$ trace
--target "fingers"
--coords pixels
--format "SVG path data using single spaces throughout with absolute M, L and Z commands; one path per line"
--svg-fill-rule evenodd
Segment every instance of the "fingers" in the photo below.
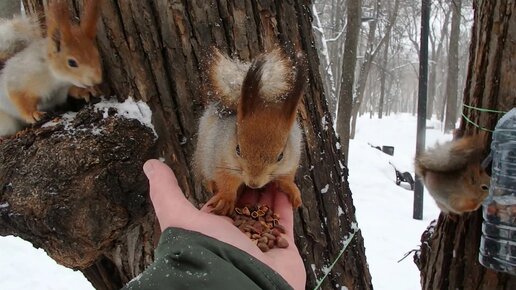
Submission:
M 194 215 L 198 212 L 193 205 L 186 199 L 182 191 L 179 187 L 176 177 L 172 171 L 168 166 L 157 160 L 148 160 L 144 165 L 143 169 L 149 181 L 150 187 L 150 196 L 158 219 L 162 230 L 172 226 L 177 227 L 183 227 L 183 223 L 187 220 L 189 215 Z
M 274 201 L 274 212 L 280 216 L 280 224 L 284 226 L 286 231 L 287 236 L 293 239 L 293 229 L 294 223 L 293 210 L 292 205 L 288 197 L 285 193 L 278 191 L 274 193 L 275 200 Z

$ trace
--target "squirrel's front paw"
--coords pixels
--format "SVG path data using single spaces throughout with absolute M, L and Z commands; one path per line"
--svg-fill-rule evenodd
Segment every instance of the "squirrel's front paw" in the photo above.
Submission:
M 278 187 L 278 190 L 287 194 L 292 205 L 294 209 L 298 208 L 302 205 L 301 193 L 299 189 L 295 183 L 291 180 L 283 180 L 279 179 L 276 183 Z
M 234 209 L 236 200 L 231 196 L 226 195 L 218 193 L 217 192 L 207 203 L 207 205 L 212 207 L 212 208 L 211 212 L 218 215 L 226 216 L 230 214 Z
M 90 102 L 91 96 L 98 96 L 99 94 L 98 90 L 94 87 L 83 88 L 74 86 L 71 86 L 68 92 L 68 95 L 74 98 L 79 99 L 83 99 L 87 102 Z
M 44 112 L 39 111 L 35 111 L 31 113 L 26 115 L 25 118 L 26 122 L 30 124 L 33 124 L 42 119 L 46 113 Z
M 292 205 L 294 209 L 298 208 L 300 207 L 302 203 L 301 194 L 299 190 L 296 185 L 295 189 L 290 192 L 289 193 L 289 198 Z

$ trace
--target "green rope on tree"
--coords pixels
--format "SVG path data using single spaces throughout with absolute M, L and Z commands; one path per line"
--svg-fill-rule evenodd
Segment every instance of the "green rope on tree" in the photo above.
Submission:
M 319 280 L 314 290 L 318 290 L 321 286 L 323 282 L 327 277 L 334 267 L 337 262 L 343 254 L 350 243 L 354 237 L 357 230 L 355 229 L 354 231 L 350 233 L 351 235 L 352 236 L 348 237 L 344 243 L 342 250 L 340 252 L 337 257 L 330 266 L 325 272 L 326 272 L 323 278 Z
M 469 109 L 477 110 L 477 111 L 490 113 L 503 114 L 508 113 L 504 111 L 503 111 L 487 109 L 483 108 L 476 107 L 465 104 L 463 104 L 463 106 Z
M 462 113 L 462 117 L 469 123 L 473 125 L 481 130 L 488 131 L 486 132 L 491 132 L 491 133 L 494 131 L 487 128 L 485 128 L 479 125 L 466 116 L 464 113 Z

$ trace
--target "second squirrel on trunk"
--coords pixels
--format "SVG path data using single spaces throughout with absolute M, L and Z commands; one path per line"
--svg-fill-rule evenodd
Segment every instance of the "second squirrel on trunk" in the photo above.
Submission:
M 490 182 L 490 178 L 486 172 L 481 166 L 484 148 L 484 135 L 474 135 L 437 145 L 433 148 L 429 149 L 415 159 L 415 164 L 416 174 L 420 176 L 429 192 L 434 199 L 441 210 L 445 213 L 451 213 L 460 214 L 478 209 L 488 194 Z
M 0 137 L 13 134 L 25 126 L 41 119 L 47 110 L 52 110 L 57 106 L 65 103 L 68 95 L 87 99 L 92 87 L 102 82 L 102 71 L 100 57 L 95 41 L 97 21 L 99 17 L 101 0 L 85 0 L 84 8 L 80 24 L 75 24 L 72 20 L 67 1 L 61 0 L 51 0 L 48 6 L 46 18 L 46 37 L 44 37 L 37 19 L 28 17 L 20 17 L 0 21 L 0 70 Z

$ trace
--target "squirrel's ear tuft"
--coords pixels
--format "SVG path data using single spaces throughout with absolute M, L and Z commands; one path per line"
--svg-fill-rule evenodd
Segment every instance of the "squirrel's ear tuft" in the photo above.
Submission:
M 291 60 L 282 49 L 276 48 L 271 51 L 263 54 L 260 56 L 264 59 L 262 79 L 261 80 L 263 84 L 260 91 L 260 95 L 266 102 L 279 103 L 288 91 L 292 88 L 294 75 L 293 64 Z
M 295 78 L 283 102 L 283 111 L 286 117 L 290 120 L 294 120 L 297 112 L 298 105 L 303 94 L 304 89 L 307 82 L 306 76 L 307 66 L 307 62 L 306 58 L 303 53 L 299 53 L 296 55 L 295 66 Z
M 48 37 L 53 37 L 56 31 L 59 31 L 59 40 L 62 41 L 62 39 L 70 36 L 71 32 L 71 17 L 67 2 L 62 0 L 51 0 L 49 3 L 47 17 L 46 15 L 47 23 L 47 33 Z
M 59 29 L 55 29 L 50 37 L 55 49 L 55 52 L 59 53 L 61 50 L 61 34 Z
M 97 21 L 99 17 L 100 13 L 101 0 L 84 0 L 86 1 L 82 15 L 81 14 L 80 26 L 83 31 L 88 38 L 93 39 L 95 38 L 97 29 Z
M 207 77 L 212 96 L 228 107 L 234 107 L 238 101 L 241 93 L 242 85 L 244 78 L 249 67 L 249 63 L 244 63 L 230 58 L 215 47 L 212 47 L 209 51 L 205 65 L 207 68 Z
M 295 65 L 280 49 L 276 49 L 271 52 L 263 54 L 254 59 L 243 81 L 241 95 L 238 110 L 239 120 L 250 114 L 268 105 L 275 106 L 281 109 L 281 114 L 286 118 L 289 123 L 294 121 L 296 114 L 298 105 L 303 93 L 306 82 L 306 60 L 303 54 L 296 55 Z
M 244 118 L 250 114 L 254 111 L 260 106 L 264 106 L 264 100 L 261 98 L 260 93 L 263 85 L 262 82 L 262 77 L 264 73 L 264 68 L 266 60 L 263 54 L 254 59 L 244 79 L 242 86 L 241 96 L 239 101 L 238 112 L 238 117 L 240 120 Z

